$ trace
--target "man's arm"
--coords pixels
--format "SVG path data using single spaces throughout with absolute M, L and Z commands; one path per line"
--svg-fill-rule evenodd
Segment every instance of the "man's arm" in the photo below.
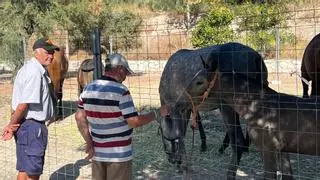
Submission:
M 127 122 L 130 127 L 135 128 L 142 126 L 149 123 L 156 118 L 156 116 L 154 112 L 150 112 L 150 113 L 142 115 L 135 116 L 133 117 L 127 118 Z
M 11 115 L 11 119 L 9 124 L 20 124 L 21 120 L 24 116 L 28 109 L 29 105 L 26 103 L 21 103 L 20 105 L 19 103 L 15 111 L 13 111 Z
M 140 115 L 133 117 L 127 118 L 127 122 L 130 127 L 134 128 L 142 126 L 151 122 L 152 120 L 160 118 L 159 115 L 159 114 L 163 117 L 167 116 L 169 113 L 169 107 L 168 105 L 164 105 L 159 108 L 161 109 L 155 110 L 147 114 L 141 115 Z
M 87 120 L 85 111 L 82 109 L 78 109 L 77 113 L 76 111 L 75 117 L 77 124 L 79 130 L 83 138 L 86 142 L 87 143 L 92 143 L 92 141 L 89 130 L 88 122 Z
M 13 134 L 18 128 L 22 118 L 23 118 L 25 113 L 27 112 L 29 105 L 25 103 L 23 103 L 18 105 L 15 111 L 12 111 L 11 115 L 11 119 L 9 123 L 3 128 L 2 135 L 2 139 L 5 140 L 10 140 L 13 136 Z
M 86 143 L 86 153 L 88 154 L 86 158 L 84 158 L 90 161 L 94 155 L 94 151 L 92 138 L 91 138 L 89 130 L 88 122 L 87 120 L 85 111 L 82 109 L 78 109 L 78 110 L 75 115 L 75 117 L 79 131 Z

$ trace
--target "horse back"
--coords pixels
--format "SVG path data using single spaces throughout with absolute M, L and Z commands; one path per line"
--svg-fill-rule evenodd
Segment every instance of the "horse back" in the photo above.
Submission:
M 320 72 L 320 33 L 314 37 L 309 43 L 306 48 L 303 55 L 301 67 L 302 76 L 308 80 L 315 80 L 316 78 L 316 72 Z
M 78 84 L 78 93 L 80 94 L 83 90 L 86 85 L 93 81 L 94 71 L 94 63 L 93 59 L 85 59 L 80 65 L 79 69 L 78 70 L 77 78 Z

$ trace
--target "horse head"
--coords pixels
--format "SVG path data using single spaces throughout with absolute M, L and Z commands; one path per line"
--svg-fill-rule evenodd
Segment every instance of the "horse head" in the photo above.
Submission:
M 200 53 L 196 50 L 180 50 L 171 56 L 163 72 L 160 83 L 159 89 L 161 104 L 170 104 L 170 115 L 160 121 L 160 130 L 164 146 L 164 150 L 168 157 L 169 162 L 178 164 L 182 163 L 185 155 L 185 147 L 184 140 L 188 126 L 189 120 L 194 106 L 198 105 L 202 101 L 201 97 L 208 88 L 212 78 L 212 70 L 215 68 L 211 64 L 207 62 L 210 57 L 210 53 L 207 51 Z

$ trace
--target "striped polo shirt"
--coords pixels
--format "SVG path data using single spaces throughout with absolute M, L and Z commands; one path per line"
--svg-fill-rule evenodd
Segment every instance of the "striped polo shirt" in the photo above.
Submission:
M 103 77 L 87 85 L 81 95 L 78 104 L 78 108 L 85 110 L 89 126 L 90 133 L 93 141 L 95 153 L 93 159 L 93 160 L 105 162 L 122 162 L 132 160 L 132 134 L 133 130 L 127 123 L 126 119 L 138 115 L 128 88 L 124 85 L 109 77 L 103 76 Z

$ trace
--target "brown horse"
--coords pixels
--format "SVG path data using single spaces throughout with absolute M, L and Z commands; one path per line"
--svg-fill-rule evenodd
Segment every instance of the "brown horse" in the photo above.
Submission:
M 92 59 L 85 59 L 81 64 L 78 70 L 77 80 L 78 82 L 78 95 L 80 95 L 86 85 L 93 81 L 94 73 L 94 68 L 95 70 L 94 64 L 94 60 Z M 104 68 L 101 64 L 102 70 L 101 72 L 103 72 Z
M 318 34 L 310 41 L 305 50 L 302 61 L 301 66 L 301 76 L 308 81 L 312 81 L 311 92 L 310 96 L 315 96 L 320 95 L 320 74 L 317 72 L 320 72 L 320 34 Z M 308 85 L 304 82 L 302 80 L 303 92 L 303 97 L 308 97 Z
M 54 56 L 53 62 L 47 67 L 49 74 L 50 78 L 51 78 L 54 91 L 54 94 L 56 98 L 57 106 L 58 110 L 58 114 L 55 114 L 54 121 L 56 120 L 60 120 L 63 118 L 62 107 L 62 99 L 63 95 L 62 91 L 63 83 L 65 78 L 66 72 L 67 74 L 69 64 L 64 52 L 61 48 L 60 51 L 55 51 Z

